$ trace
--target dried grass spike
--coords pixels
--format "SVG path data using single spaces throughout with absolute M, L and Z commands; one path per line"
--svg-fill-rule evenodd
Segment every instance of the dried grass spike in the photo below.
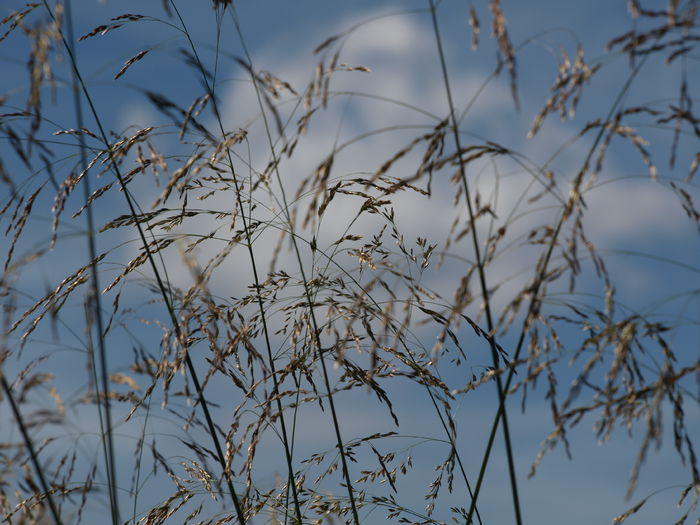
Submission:
M 497 40 L 499 47 L 499 56 L 503 58 L 508 68 L 511 82 L 511 93 L 516 109 L 520 109 L 520 104 L 517 89 L 517 79 L 515 53 L 508 34 L 506 24 L 506 19 L 501 7 L 501 0 L 490 0 L 489 7 L 492 13 L 492 31 Z
M 115 74 L 114 80 L 116 80 L 125 74 L 125 73 L 129 68 L 132 64 L 142 59 L 150 50 L 143 50 L 138 53 L 126 61 L 124 65 L 116 75 Z
M 470 6 L 469 13 L 469 24 L 472 29 L 471 46 L 472 50 L 476 50 L 478 48 L 480 32 L 480 26 L 476 11 L 473 6 Z

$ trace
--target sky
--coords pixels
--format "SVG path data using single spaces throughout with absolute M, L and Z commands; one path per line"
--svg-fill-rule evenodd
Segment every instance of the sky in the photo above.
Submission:
M 630 30 L 650 28 L 650 22 L 631 18 L 625 2 L 502 1 L 510 38 L 516 50 L 519 108 L 515 107 L 507 70 L 494 74 L 497 54 L 487 2 L 440 1 L 436 11 L 463 144 L 499 143 L 514 155 L 476 161 L 467 169 L 474 195 L 491 205 L 492 216 L 477 228 L 482 240 L 504 225 L 508 233 L 487 273 L 495 313 L 532 277 L 539 248 L 524 242 L 531 229 L 556 220 L 560 205 L 591 147 L 594 133 L 578 134 L 583 125 L 606 115 L 634 69 L 625 55 L 605 48 L 611 39 Z M 333 178 L 370 177 L 387 159 L 448 116 L 449 110 L 427 1 L 289 1 L 235 2 L 242 35 L 255 70 L 267 71 L 303 94 L 324 54 L 312 52 L 331 35 L 343 34 L 340 59 L 346 70 L 333 74 L 328 106 L 317 110 L 291 158 L 283 160 L 281 172 L 289 199 L 334 149 Z M 687 125 L 680 136 L 676 167 L 668 166 L 673 129 L 642 113 L 625 122 L 646 138 L 658 171 L 656 180 L 630 142 L 615 138 L 609 146 L 605 166 L 586 189 L 583 225 L 602 255 L 615 287 L 618 316 L 638 314 L 674 326 L 667 336 L 680 367 L 696 364 L 700 356 L 698 284 L 700 247 L 697 223 L 683 209 L 678 187 L 697 202 L 700 196 L 696 180 L 686 180 L 690 162 L 697 152 L 697 137 Z M 509 412 L 524 521 L 541 525 L 607 523 L 643 498 L 654 495 L 626 524 L 674 523 L 689 507 L 675 505 L 690 476 L 673 447 L 672 419 L 666 413 L 660 449 L 651 448 L 632 499 L 624 499 L 644 430 L 644 422 L 630 429 L 616 428 L 608 440 L 598 439 L 590 415 L 570 430 L 571 458 L 561 444 L 547 454 L 532 478 L 527 474 L 552 426 L 544 378 L 521 409 L 522 389 L 511 398 Z M 74 0 L 72 16 L 77 37 L 123 13 L 140 13 L 148 17 L 79 42 L 75 50 L 81 71 L 106 130 L 123 137 L 156 123 L 152 142 L 166 152 L 172 170 L 195 150 L 194 144 L 179 141 L 171 119 L 153 106 L 146 91 L 158 92 L 186 108 L 204 89 L 182 50 L 189 48 L 178 17 L 165 15 L 161 2 Z M 40 326 L 20 352 L 19 334 L 8 335 L 4 373 L 11 379 L 31 362 L 56 376 L 52 383 L 69 406 L 66 425 L 41 429 L 36 439 L 60 435 L 47 449 L 55 454 L 76 450 L 79 472 L 93 461 L 99 464 L 94 407 L 78 404 L 87 387 L 83 308 L 79 297 L 66 303 L 60 318 Z M 444 436 L 424 390 L 408 380 L 387 381 L 400 422 L 399 429 L 365 389 L 337 396 L 343 432 L 349 440 L 376 432 L 397 431 L 399 435 L 376 443 L 414 459 L 413 473 L 398 483 L 403 501 L 422 513 L 435 465 L 445 459 Z M 223 124 L 229 133 L 245 127 L 249 135 L 238 159 L 240 172 L 261 172 L 271 159 L 255 91 L 239 59 L 248 60 L 230 12 L 223 18 L 217 56 L 216 17 L 208 2 L 175 2 L 204 64 L 214 73 Z M 451 301 L 466 262 L 474 259 L 467 237 L 454 244 L 440 265 L 438 257 L 455 220 L 464 228 L 464 203 L 453 206 L 456 189 L 447 170 L 434 176 L 431 197 L 408 191 L 394 198 L 395 222 L 412 249 L 421 236 L 439 245 L 427 270 L 414 274 L 436 297 Z M 69 217 L 83 206 L 77 193 L 67 204 L 55 248 L 2 279 L 12 284 L 2 308 L 14 317 L 86 262 L 84 222 Z M 127 373 L 136 347 L 157 353 L 165 312 L 153 293 L 151 272 L 145 269 L 103 297 L 106 311 L 120 290 L 122 310 L 107 340 L 111 370 Z M 130 487 L 139 433 L 146 431 L 174 465 L 191 453 L 184 444 L 181 417 L 190 409 L 177 398 L 164 410 L 156 393 L 146 415 L 122 423 L 128 407 L 117 407 L 119 484 Z M 44 89 L 42 136 L 54 141 L 53 169 L 59 184 L 77 163 L 75 137 L 51 133 L 76 127 L 67 55 L 59 51 L 53 56 L 55 87 Z M 694 54 L 665 65 L 663 55 L 646 60 L 621 100 L 627 108 L 645 104 L 661 112 L 677 102 L 679 81 L 685 71 L 692 99 L 697 75 Z M 576 114 L 565 119 L 550 114 L 535 137 L 527 137 L 534 119 L 551 94 L 562 52 L 574 58 L 580 44 L 587 64 L 602 66 L 582 94 Z M 496 404 L 493 384 L 460 397 L 454 412 L 467 473 L 475 479 Z M 382 229 L 382 216 L 364 214 L 355 222 L 361 200 L 337 196 L 332 210 L 303 234 L 328 253 L 349 226 L 366 240 Z M 27 102 L 26 40 L 14 34 L 0 44 L 2 113 L 20 111 Z M 479 505 L 484 523 L 514 523 L 503 444 L 498 437 Z M 455 391 L 490 365 L 487 345 L 467 325 L 457 332 L 467 352 L 466 365 L 455 367 L 447 356 L 436 363 L 436 373 Z M 546 313 L 564 315 L 566 301 L 583 309 L 601 304 L 602 282 L 581 246 L 582 269 L 576 294 L 562 284 L 552 284 Z M 311 404 L 299 411 L 296 457 L 334 448 L 329 416 Z M 100 271 L 103 289 L 138 252 L 136 231 L 125 228 L 98 234 L 98 250 L 110 250 Z M 247 294 L 253 276 L 242 250 L 224 261 L 209 285 L 216 296 L 229 301 Z M 24 255 L 50 242 L 53 192 L 43 191 L 15 252 Z M 29 195 L 49 178 L 37 153 L 30 170 L 16 157 L 3 129 L 0 158 L 19 189 Z M 219 251 L 230 232 L 224 221 L 207 215 L 173 232 L 217 236 L 195 252 L 202 265 Z M 173 492 L 164 475 L 149 474 L 150 458 L 136 502 L 124 488 L 124 514 L 142 511 Z M 283 471 L 280 445 L 271 433 L 261 442 L 255 484 L 271 489 Z M 167 181 L 143 175 L 132 183 L 132 193 L 144 211 L 156 203 Z M 697 378 L 684 384 L 686 425 L 698 443 L 700 425 Z M 111 191 L 97 201 L 96 218 L 99 225 L 127 212 L 122 193 Z M 175 247 L 164 256 L 170 284 L 186 289 L 193 278 Z M 291 90 L 282 90 L 278 110 L 293 132 L 304 110 Z M 280 193 L 259 191 L 256 218 L 279 223 Z M 432 518 L 449 522 L 451 506 L 468 506 L 461 483 L 451 495 L 444 490 Z M 274 256 L 278 233 L 270 227 L 255 242 L 256 255 L 264 268 Z M 336 260 L 362 283 L 371 279 L 372 270 L 341 249 Z M 571 357 L 556 366 L 562 397 L 582 364 Z M 6 401 L 0 402 L 0 438 L 18 440 L 18 433 Z M 435 327 L 416 324 L 413 343 L 429 352 L 436 338 Z M 420 148 L 405 155 L 389 173 L 407 177 L 423 153 Z M 561 326 L 564 352 L 571 352 L 585 336 L 574 326 Z M 101 496 L 87 506 L 84 520 L 95 523 L 109 506 Z M 223 192 L 201 202 L 213 210 L 229 210 L 234 197 Z M 207 387 L 210 400 L 228 399 L 230 384 L 215 380 Z M 481 27 L 478 49 L 472 48 L 468 8 L 475 8 Z M 361 510 L 362 524 L 385 523 L 384 509 Z M 294 268 L 295 256 L 285 243 L 277 267 Z M 558 188 L 535 200 L 546 184 L 545 171 L 554 172 Z M 124 63 L 145 49 L 149 52 L 114 81 Z M 219 126 L 209 108 L 199 118 L 210 130 Z M 306 248 L 302 254 L 309 269 L 324 266 Z M 498 340 L 506 350 L 516 344 L 516 329 Z M 52 401 L 46 392 L 31 399 L 35 409 Z M 10 197 L 10 186 L 0 186 L 0 210 Z M 13 0 L 3 5 L 1 16 L 24 5 Z M 659 356 L 650 353 L 644 358 L 652 375 Z M 359 478 L 366 449 L 350 469 Z M 108 172 L 93 180 L 93 189 L 111 181 Z M 12 232 L 0 244 L 3 261 L 10 247 Z M 321 488 L 341 494 L 335 477 Z M 285 312 L 274 309 L 273 321 L 278 327 Z M 476 303 L 467 313 L 483 323 Z M 225 402 L 215 409 L 223 418 L 229 408 Z M 396 243 L 386 232 L 385 241 L 396 252 Z M 310 196 L 298 200 L 302 215 Z M 94 129 L 93 117 L 86 113 L 87 128 Z M 192 428 L 192 440 L 206 439 Z M 0 216 L 5 231 L 11 218 Z M 284 337 L 273 342 L 284 350 Z

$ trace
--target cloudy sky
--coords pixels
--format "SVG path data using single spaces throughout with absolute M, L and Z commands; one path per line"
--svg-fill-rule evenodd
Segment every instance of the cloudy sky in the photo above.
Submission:
M 693 86 L 696 55 L 666 65 L 662 56 L 647 60 L 628 91 L 622 90 L 633 69 L 626 57 L 605 47 L 612 38 L 649 23 L 631 19 L 624 2 L 504 1 L 510 39 L 516 49 L 519 108 L 515 107 L 507 70 L 494 74 L 497 54 L 487 2 L 442 0 L 437 13 L 463 145 L 496 142 L 514 153 L 510 157 L 477 161 L 468 168 L 473 191 L 493 212 L 478 229 L 482 240 L 503 226 L 508 232 L 487 272 L 498 313 L 533 275 L 537 252 L 523 241 L 532 229 L 554 222 L 591 147 L 593 134 L 579 135 L 586 123 L 606 116 L 621 92 L 625 107 L 644 105 L 660 111 L 677 102 L 681 75 Z M 338 50 L 345 70 L 333 74 L 328 105 L 316 111 L 292 158 L 282 160 L 280 173 L 289 198 L 334 150 L 333 181 L 370 176 L 395 153 L 447 117 L 449 111 L 431 17 L 425 1 L 264 1 L 237 3 L 237 16 L 227 11 L 217 45 L 215 12 L 207 2 L 175 2 L 206 67 L 214 73 L 225 132 L 247 129 L 249 138 L 240 152 L 240 172 L 261 173 L 272 159 L 254 87 L 239 61 L 249 54 L 254 70 L 269 72 L 295 90 L 282 89 L 277 111 L 292 136 L 305 110 L 294 93 L 304 93 L 324 55 L 312 51 L 330 36 L 343 35 L 329 49 Z M 697 224 L 690 220 L 670 182 L 699 200 L 697 183 L 685 180 L 698 141 L 689 128 L 680 136 L 676 167 L 669 168 L 670 129 L 642 116 L 629 122 L 647 141 L 659 172 L 655 181 L 634 147 L 619 138 L 612 141 L 604 167 L 586 188 L 584 226 L 603 256 L 615 286 L 621 315 L 633 312 L 675 327 L 669 338 L 681 365 L 696 362 L 700 353 L 698 332 L 700 255 Z M 510 413 L 524 521 L 543 525 L 609 523 L 637 501 L 655 493 L 629 524 L 673 523 L 687 508 L 674 505 L 689 476 L 674 450 L 669 417 L 661 447 L 650 452 L 633 498 L 624 499 L 644 428 L 617 430 L 602 444 L 593 432 L 594 419 L 584 419 L 570 434 L 572 458 L 560 446 L 547 455 L 533 478 L 526 476 L 552 426 L 544 385 L 530 394 L 524 413 L 516 394 Z M 77 44 L 77 57 L 105 128 L 125 137 L 155 123 L 154 143 L 168 153 L 172 171 L 195 150 L 193 143 L 181 144 L 169 117 L 155 109 L 146 92 L 158 92 L 186 109 L 204 90 L 184 51 L 189 48 L 178 17 L 165 15 L 159 2 L 74 0 L 73 19 L 77 37 L 126 12 L 149 16 Z M 412 478 L 401 486 L 402 495 L 420 512 L 435 465 L 445 457 L 436 416 L 422 390 L 408 382 L 395 387 L 395 406 L 401 422 L 398 449 L 418 457 Z M 55 330 L 38 330 L 22 355 L 6 360 L 8 377 L 42 355 L 52 355 L 58 388 L 69 400 L 85 390 L 82 314 L 80 302 L 69 304 Z M 403 192 L 392 201 L 398 227 L 412 248 L 421 236 L 443 248 L 455 219 L 464 228 L 464 203 L 453 206 L 456 190 L 447 171 L 436 174 L 430 198 L 415 192 Z M 67 214 L 56 249 L 12 277 L 19 311 L 86 262 L 74 254 L 84 254 L 83 224 L 71 223 Z M 137 306 L 108 339 L 112 368 L 123 372 L 131 362 L 133 345 L 158 345 L 159 329 L 139 320 L 166 317 L 144 284 L 151 274 L 144 269 L 144 279 L 125 286 L 124 295 Z M 581 98 L 576 114 L 565 120 L 550 114 L 535 137 L 527 138 L 534 119 L 550 95 L 563 55 L 574 58 L 580 44 L 587 64 L 602 67 Z M 475 479 L 494 409 L 495 392 L 483 390 L 460 398 L 455 413 L 466 470 Z M 347 228 L 367 239 L 382 229 L 382 217 L 364 215 L 355 220 L 361 200 L 337 197 L 332 211 L 301 234 L 329 253 Z M 513 522 L 503 445 L 498 440 L 480 503 L 484 524 Z M 364 392 L 338 400 L 347 439 L 394 429 L 383 409 Z M 53 131 L 76 127 L 65 54 L 54 59 L 56 89 L 46 91 L 42 130 L 48 138 Z M 8 112 L 23 108 L 27 96 L 26 43 L 12 35 L 0 48 L 6 74 L 0 80 Z M 435 260 L 420 278 L 422 285 L 450 302 L 466 263 L 474 259 L 467 238 L 453 244 L 440 267 Z M 300 412 L 298 457 L 334 446 L 328 416 L 313 407 Z M 138 251 L 135 230 L 121 229 L 97 238 L 102 250 L 115 246 L 103 266 L 104 287 Z M 242 297 L 253 279 L 246 257 L 228 257 L 210 283 L 220 297 Z M 552 309 L 559 299 L 583 306 L 600 303 L 602 286 L 589 260 L 584 262 L 577 294 L 553 287 Z M 451 389 L 465 385 L 464 369 L 477 374 L 490 364 L 487 348 L 464 330 L 460 334 L 473 348 L 468 366 L 454 371 L 446 360 L 436 368 Z M 153 404 L 148 428 L 174 460 L 188 452 L 175 437 L 180 423 Z M 18 251 L 25 254 L 50 239 L 51 192 L 39 198 L 36 214 Z M 84 458 L 96 457 L 94 414 L 83 408 L 71 412 L 73 428 L 59 444 L 77 438 Z M 221 249 L 228 230 L 222 221 L 207 218 L 186 224 L 180 232 L 203 236 L 216 229 L 217 238 L 196 252 L 203 264 Z M 26 192 L 47 180 L 40 163 L 30 178 L 5 139 L 0 158 Z M 144 418 L 120 426 L 119 456 L 128 466 L 119 476 L 129 486 L 135 443 Z M 257 192 L 257 219 L 279 223 L 282 194 L 273 189 Z M 259 484 L 273 486 L 280 447 L 271 439 L 261 445 L 269 456 L 259 460 Z M 99 200 L 98 224 L 127 212 L 122 196 L 115 191 Z M 187 288 L 192 276 L 174 249 L 165 262 L 172 285 Z M 132 185 L 139 205 L 146 211 L 164 189 L 145 177 Z M 75 143 L 67 137 L 53 162 L 59 182 L 75 163 Z M 256 242 L 256 256 L 266 264 L 273 257 L 278 233 L 270 227 Z M 697 438 L 700 433 L 697 386 L 688 382 L 687 423 Z M 142 510 L 171 491 L 146 478 L 137 508 Z M 467 506 L 461 494 L 443 495 L 433 518 L 448 521 L 450 506 Z M 389 175 L 406 176 L 423 154 L 421 148 L 400 159 Z M 225 211 L 236 203 L 223 192 L 202 202 L 211 209 Z M 474 7 L 481 26 L 478 49 L 471 47 L 469 8 Z M 436 332 L 417 325 L 415 343 L 430 350 Z M 1 403 L 2 435 L 17 439 L 8 407 Z M 336 259 L 362 281 L 356 260 L 340 249 Z M 285 246 L 278 259 L 279 269 L 296 265 L 293 252 Z M 148 50 L 117 82 L 112 79 L 129 58 Z M 363 524 L 384 523 L 383 509 L 363 513 Z M 556 189 L 535 200 L 546 184 L 545 171 L 555 173 Z M 218 125 L 211 111 L 204 111 L 199 121 L 218 133 Z M 576 373 L 562 365 L 560 381 L 565 392 Z M 580 331 L 562 329 L 566 344 L 579 345 Z M 223 384 L 212 383 L 210 398 L 227 396 Z M 0 209 L 9 197 L 9 187 L 0 187 Z M 311 196 L 305 195 L 297 203 L 302 217 Z M 513 343 L 518 333 L 504 335 L 503 347 Z M 80 208 L 79 198 L 66 208 L 70 215 Z M 306 254 L 309 269 L 324 266 Z M 238 18 L 247 52 L 235 29 Z M 21 5 L 13 0 L 0 15 Z M 106 173 L 92 188 L 108 183 Z M 99 503 L 87 510 L 99 517 Z

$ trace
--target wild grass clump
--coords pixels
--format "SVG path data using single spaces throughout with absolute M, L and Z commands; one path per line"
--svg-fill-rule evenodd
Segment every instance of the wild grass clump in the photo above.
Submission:
M 698 118 L 693 112 L 698 26 L 697 2 L 670 1 L 662 10 L 629 1 L 630 28 L 598 45 L 598 59 L 553 31 L 517 40 L 522 30 L 498 0 L 458 8 L 463 25 L 455 25 L 454 6 L 431 0 L 414 9 L 373 14 L 318 42 L 309 71 L 300 64 L 272 72 L 250 45 L 253 24 L 232 0 L 188 8 L 173 0 L 98 18 L 115 7 L 44 1 L 6 8 L 1 22 L 6 76 L 1 85 L 0 219 L 5 223 L 0 288 L 4 308 L 1 352 L 0 511 L 8 523 L 418 523 L 527 523 L 536 513 L 521 475 L 533 476 L 548 452 L 560 446 L 569 457 L 576 452 L 580 423 L 592 424 L 599 443 L 624 438 L 636 448 L 625 496 L 646 493 L 611 520 L 622 523 L 672 484 L 681 509 L 665 510 L 669 523 L 684 523 L 697 510 L 700 482 L 696 445 L 700 359 L 697 349 L 697 267 L 687 243 L 697 243 Z M 372 26 L 399 20 L 421 44 L 371 65 L 357 62 Z M 672 480 L 643 481 L 641 469 L 666 437 L 680 462 Z M 521 409 L 547 409 L 551 428 L 541 430 L 541 452 L 530 455 Z M 420 62 L 418 101 L 396 75 L 410 53 Z M 460 63 L 466 55 L 495 57 L 488 74 L 468 76 Z M 661 95 L 648 82 L 661 71 L 669 77 Z M 540 50 L 558 47 L 545 69 Z M 656 230 L 673 220 L 675 230 Z

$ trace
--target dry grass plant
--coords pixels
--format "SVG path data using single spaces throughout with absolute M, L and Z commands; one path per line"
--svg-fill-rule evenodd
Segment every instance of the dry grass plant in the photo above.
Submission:
M 563 54 L 547 100 L 531 124 L 532 138 L 555 116 L 572 119 L 587 90 L 608 67 L 626 67 L 626 78 L 576 137 L 586 148 L 573 177 L 547 164 L 538 165 L 513 148 L 466 132 L 465 120 L 481 93 L 466 101 L 455 95 L 439 16 L 444 4 L 431 0 L 412 13 L 430 23 L 447 113 L 438 115 L 397 100 L 332 89 L 340 74 L 372 76 L 365 65 L 344 63 L 344 48 L 363 23 L 328 38 L 313 51 L 318 64 L 304 89 L 261 69 L 249 51 L 235 1 L 213 1 L 212 42 L 194 42 L 178 2 L 163 0 L 161 17 L 129 13 L 101 22 L 77 39 L 70 1 L 42 1 L 3 14 L 1 43 L 28 50 L 29 79 L 22 90 L 1 96 L 0 214 L 6 237 L 0 292 L 4 305 L 0 372 L 4 418 L 0 450 L 0 512 L 7 523 L 80 523 L 99 513 L 113 523 L 361 523 L 376 519 L 402 523 L 492 523 L 479 498 L 499 434 L 503 443 L 514 523 L 524 523 L 509 410 L 544 382 L 553 426 L 531 468 L 531 476 L 546 453 L 561 443 L 569 452 L 569 433 L 582 421 L 593 421 L 601 441 L 621 428 L 642 433 L 627 492 L 632 496 L 649 450 L 663 438 L 663 418 L 671 420 L 674 446 L 687 471 L 687 485 L 679 489 L 683 524 L 697 508 L 700 491 L 696 440 L 686 403 L 698 404 L 700 358 L 673 344 L 684 323 L 623 305 L 595 239 L 586 234 L 586 197 L 604 173 L 611 147 L 630 143 L 658 185 L 673 191 L 689 221 L 697 225 L 700 215 L 692 201 L 700 156 L 684 143 L 700 137 L 691 84 L 698 43 L 698 2 L 669 0 L 667 7 L 651 10 L 632 0 L 628 7 L 637 27 L 608 42 L 609 55 L 587 63 L 582 48 Z M 80 67 L 80 46 L 141 23 L 166 24 L 181 41 L 183 61 L 201 90 L 186 106 L 174 102 L 167 86 L 139 86 L 155 110 L 172 121 L 122 133 L 105 128 L 105 106 L 100 108 Z M 299 183 L 288 169 L 313 127 L 333 105 L 362 97 L 407 108 L 432 122 L 414 127 L 393 124 L 334 145 Z M 482 47 L 481 20 L 487 16 L 498 55 L 483 91 L 506 76 L 515 112 L 522 109 L 521 83 L 531 80 L 518 67 L 518 55 L 535 41 L 513 44 L 501 2 L 489 0 L 465 10 L 465 35 L 475 51 Z M 256 118 L 246 122 L 228 123 L 222 103 L 223 37 L 238 40 L 237 66 L 254 94 Z M 451 192 L 452 228 L 444 239 L 424 239 L 403 228 L 402 198 L 423 202 L 442 198 L 444 186 Z M 678 98 L 669 104 L 627 105 L 627 95 L 646 63 L 660 57 L 679 71 Z M 410 139 L 370 172 L 340 173 L 337 158 L 362 140 L 394 131 Z M 480 181 L 510 171 L 526 175 L 530 183 L 508 216 L 496 215 L 498 192 L 484 193 Z M 411 416 L 401 396 L 414 396 L 431 407 L 436 432 L 412 437 L 398 425 Z M 50 264 L 64 242 L 75 252 L 68 275 L 52 281 L 41 297 L 33 287 L 42 264 Z M 684 178 L 662 176 L 652 148 L 638 130 L 646 126 L 669 137 L 669 170 L 690 166 Z M 72 123 L 53 123 L 45 114 L 55 90 L 72 91 Z M 348 409 L 377 402 L 383 414 L 369 434 L 356 430 Z M 489 429 L 475 470 L 467 465 L 464 432 L 476 424 Z M 120 82 L 159 53 L 156 45 L 127 57 L 113 79 Z M 463 417 L 481 390 L 492 396 L 493 410 L 488 422 Z M 514 254 L 526 254 L 518 279 L 496 281 L 498 263 Z M 308 452 L 309 425 L 323 425 L 331 445 Z M 82 346 L 61 351 L 61 333 L 72 333 Z M 646 497 L 614 519 L 619 524 L 642 509 Z M 452 296 L 433 288 L 435 274 L 443 277 Z M 125 212 L 98 224 L 121 201 Z M 32 350 L 54 337 L 50 351 Z M 528 212 L 545 219 L 531 227 Z M 562 378 L 573 378 L 570 389 L 561 389 Z M 514 293 L 495 300 L 501 287 Z

